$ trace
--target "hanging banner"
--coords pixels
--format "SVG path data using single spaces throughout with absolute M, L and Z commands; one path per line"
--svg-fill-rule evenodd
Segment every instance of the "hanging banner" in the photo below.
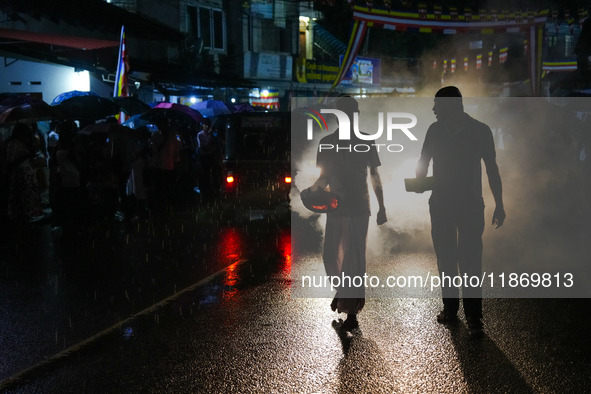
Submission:
M 267 109 L 278 110 L 280 105 L 279 100 L 279 91 L 276 89 L 265 89 L 261 90 L 257 89 L 253 89 L 250 95 L 249 102 L 252 106 L 257 107 L 262 107 Z

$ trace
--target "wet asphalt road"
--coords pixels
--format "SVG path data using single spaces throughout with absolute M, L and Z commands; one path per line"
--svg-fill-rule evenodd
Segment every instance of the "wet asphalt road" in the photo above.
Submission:
M 90 229 L 76 237 L 77 247 L 64 249 L 64 242 L 55 240 L 49 225 L 38 227 L 37 239 L 45 248 L 27 250 L 3 262 L 2 286 L 1 391 L 19 393 L 143 393 L 258 392 L 589 392 L 591 385 L 591 341 L 588 336 L 590 299 L 488 299 L 484 301 L 485 327 L 481 334 L 471 333 L 462 321 L 446 328 L 434 320 L 441 304 L 437 298 L 370 297 L 360 317 L 360 329 L 346 334 L 339 329 L 339 315 L 329 309 L 330 298 L 299 297 L 293 290 L 292 275 L 302 269 L 322 269 L 319 252 L 295 259 L 291 248 L 292 236 L 287 220 L 257 220 L 257 215 L 230 217 L 219 209 L 187 210 L 161 220 L 116 224 Z M 428 248 L 416 251 L 394 250 L 389 255 L 369 259 L 369 271 L 434 270 L 434 255 Z
M 312 254 L 304 259 L 292 259 L 290 229 L 282 224 L 256 221 L 224 232 L 225 226 L 222 222 L 215 238 L 223 239 L 222 255 L 242 262 L 231 265 L 198 286 L 156 309 L 125 320 L 124 302 L 116 303 L 121 325 L 97 339 L 10 383 L 7 392 L 24 393 L 152 393 L 239 392 L 540 392 L 588 392 L 591 385 L 591 342 L 588 336 L 591 301 L 587 299 L 488 299 L 484 301 L 485 327 L 481 334 L 470 333 L 462 320 L 456 325 L 445 327 L 434 321 L 441 304 L 437 298 L 370 298 L 360 316 L 360 330 L 345 334 L 339 330 L 339 315 L 330 310 L 328 298 L 297 298 L 292 292 L 291 274 L 302 264 L 319 266 L 320 254 Z M 433 267 L 434 257 L 429 251 L 397 253 L 370 261 L 369 268 L 416 266 Z M 204 274 L 185 279 L 187 283 L 208 275 Z M 27 341 L 21 341 L 25 351 Z
M 10 392 L 167 393 L 223 392 L 517 392 L 587 392 L 590 384 L 590 342 L 587 336 L 591 303 L 587 300 L 518 299 L 485 300 L 485 329 L 481 335 L 471 334 L 462 322 L 450 327 L 440 326 L 434 319 L 440 304 L 436 299 L 370 299 L 360 318 L 360 330 L 344 334 L 338 331 L 338 315 L 329 309 L 329 299 L 295 298 L 290 296 L 288 272 L 281 269 L 269 271 L 267 265 L 258 267 L 256 262 L 248 262 L 229 270 L 212 282 L 152 315 L 139 319 L 83 351 L 77 352 Z
M 225 267 L 255 253 L 264 241 L 275 244 L 276 225 L 271 225 L 265 220 L 252 221 L 248 213 L 225 207 L 184 204 L 174 212 L 150 219 L 131 222 L 111 220 L 90 223 L 82 227 L 70 238 L 60 237 L 60 231 L 45 221 L 31 227 L 26 244 L 18 243 L 12 234 L 4 234 L 0 246 L 0 382 L 110 328 L 133 315 L 153 306 Z M 262 249 L 259 255 L 273 252 L 271 247 Z

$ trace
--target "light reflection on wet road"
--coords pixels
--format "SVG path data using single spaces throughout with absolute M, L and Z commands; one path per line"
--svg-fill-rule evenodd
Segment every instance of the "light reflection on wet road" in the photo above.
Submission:
M 485 300 L 485 330 L 480 336 L 470 333 L 463 322 L 449 328 L 440 325 L 434 320 L 441 303 L 435 298 L 370 298 L 360 316 L 360 330 L 345 335 L 334 328 L 334 322 L 340 317 L 329 309 L 330 298 L 293 298 L 286 268 L 289 259 L 278 254 L 267 260 L 267 255 L 233 267 L 204 287 L 183 297 L 157 313 L 158 319 L 150 318 L 135 322 L 131 338 L 126 331 L 95 349 L 77 355 L 50 373 L 21 386 L 25 390 L 57 393 L 75 387 L 90 392 L 382 392 L 582 392 L 588 387 L 591 344 L 581 329 L 590 323 L 587 312 L 590 305 L 588 300 L 517 299 Z M 390 266 L 401 266 L 410 255 L 390 257 Z M 412 261 L 432 261 L 432 255 L 421 253 L 410 256 Z M 318 265 L 321 259 L 318 255 L 312 258 Z
M 244 227 L 219 227 L 216 237 L 220 243 L 208 248 L 232 259 L 249 255 L 249 262 L 232 266 L 203 286 L 179 298 L 162 309 L 133 321 L 114 336 L 99 341 L 98 345 L 73 355 L 44 374 L 40 373 L 18 386 L 24 392 L 156 392 L 508 392 L 581 392 L 588 389 L 591 342 L 584 333 L 590 322 L 589 300 L 523 299 L 485 299 L 485 329 L 481 335 L 472 335 L 463 323 L 447 328 L 434 321 L 441 304 L 437 298 L 370 298 L 360 316 L 360 330 L 346 335 L 334 328 L 339 315 L 329 310 L 330 299 L 298 297 L 291 292 L 292 276 L 304 263 L 321 269 L 320 254 L 312 254 L 305 262 L 293 258 L 289 229 L 278 227 L 269 230 L 269 223 Z M 387 271 L 395 268 L 403 273 L 433 268 L 433 253 L 415 253 L 398 253 L 371 260 L 368 265 Z
M 262 253 L 257 249 L 271 250 L 278 241 L 266 239 L 269 232 L 276 233 L 276 228 L 263 221 L 259 224 L 233 220 L 231 225 L 222 211 L 211 208 L 185 212 L 159 220 L 128 223 L 106 223 L 81 229 L 74 239 L 65 240 L 57 237 L 49 224 L 37 226 L 31 236 L 34 243 L 14 254 L 12 245 L 2 245 L 0 280 L 0 346 L 2 350 L 0 366 L 0 381 L 62 351 L 147 308 L 241 259 Z M 234 290 L 231 281 L 225 290 L 229 297 Z M 271 246 L 261 245 L 269 241 Z

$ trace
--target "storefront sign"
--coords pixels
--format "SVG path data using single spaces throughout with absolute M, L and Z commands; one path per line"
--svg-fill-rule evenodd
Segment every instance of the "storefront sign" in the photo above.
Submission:
M 258 17 L 258 18 L 271 19 L 273 18 L 273 0 L 251 0 L 250 9 L 252 15 Z
M 244 78 L 263 79 L 292 80 L 292 72 L 293 64 L 291 56 L 263 53 L 246 52 L 244 55 Z
M 335 80 L 339 71 L 339 66 L 335 64 L 331 64 L 317 63 L 316 61 L 308 59 L 299 59 L 296 72 L 297 81 L 301 83 L 319 83 L 332 84 Z

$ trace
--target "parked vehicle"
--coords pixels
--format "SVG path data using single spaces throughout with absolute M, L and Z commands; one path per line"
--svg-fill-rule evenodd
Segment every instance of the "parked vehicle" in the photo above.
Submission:
M 221 193 L 227 199 L 235 199 L 240 205 L 250 209 L 273 209 L 278 205 L 288 205 L 291 184 L 290 163 L 290 112 L 248 112 L 237 114 L 231 114 L 219 116 L 214 123 L 214 127 L 220 133 L 224 147 L 221 178 Z

